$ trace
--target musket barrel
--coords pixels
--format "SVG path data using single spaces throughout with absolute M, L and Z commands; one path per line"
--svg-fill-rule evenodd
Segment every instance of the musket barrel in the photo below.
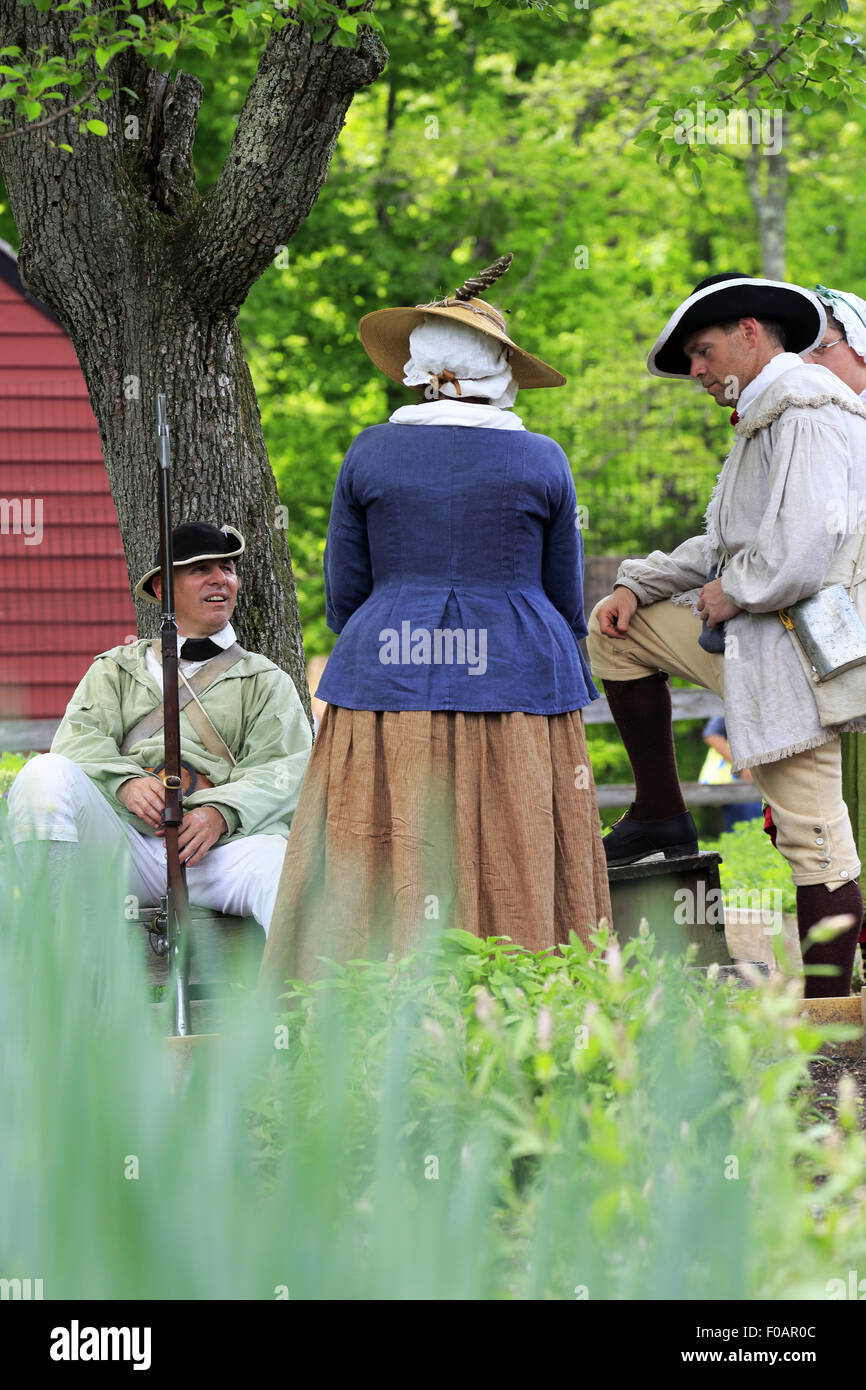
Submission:
M 183 817 L 183 804 L 178 692 L 178 633 L 174 612 L 173 555 L 170 495 L 170 450 L 166 396 L 160 393 L 157 397 L 157 436 L 160 471 L 159 486 L 160 557 L 162 614 L 161 637 L 164 719 L 164 768 L 165 804 L 163 814 L 167 860 L 166 921 L 169 960 L 175 991 L 175 1024 L 177 1036 L 187 1036 L 191 1031 L 188 980 L 189 917 L 185 867 L 179 860 L 178 833 Z

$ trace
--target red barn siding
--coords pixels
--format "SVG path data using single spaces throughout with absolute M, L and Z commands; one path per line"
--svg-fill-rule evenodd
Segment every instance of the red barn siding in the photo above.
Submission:
M 0 247 L 0 719 L 59 719 L 76 685 L 97 653 L 130 637 L 136 626 L 117 518 L 102 457 L 98 432 L 77 358 L 63 328 L 23 290 L 17 278 L 14 259 Z M 42 540 L 14 533 L 12 502 L 41 502 Z

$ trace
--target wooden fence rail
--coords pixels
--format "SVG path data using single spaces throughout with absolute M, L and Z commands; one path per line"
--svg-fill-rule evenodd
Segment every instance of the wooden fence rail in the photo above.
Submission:
M 0 722 L 0 751 L 21 752 L 47 749 L 59 724 L 58 720 L 14 720 Z M 683 793 L 688 804 L 697 806 L 752 802 L 761 799 L 752 783 L 736 781 L 728 784 L 713 785 L 683 783 Z M 723 703 L 717 696 L 701 689 L 671 689 L 673 717 L 675 721 L 699 718 L 704 719 L 723 714 Z M 599 784 L 596 789 L 600 809 L 627 805 L 636 797 L 634 784 Z M 613 723 L 607 699 L 600 698 L 583 710 L 585 724 Z

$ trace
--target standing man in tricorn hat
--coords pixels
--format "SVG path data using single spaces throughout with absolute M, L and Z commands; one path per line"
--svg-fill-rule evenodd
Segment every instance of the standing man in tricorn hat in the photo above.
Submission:
M 763 798 L 772 805 L 779 848 L 792 867 L 801 942 L 814 924 L 827 916 L 850 916 L 852 924 L 832 941 L 810 946 L 803 963 L 833 967 L 832 975 L 806 975 L 806 996 L 848 994 L 863 905 L 857 878 L 861 868 L 842 794 L 839 732 L 866 728 L 866 666 L 856 666 L 821 681 L 790 626 L 789 607 L 831 585 L 842 584 L 862 619 L 866 616 L 863 535 L 839 527 L 837 518 L 852 494 L 866 495 L 866 407 L 844 383 L 798 356 L 820 341 L 827 321 L 817 296 L 796 286 L 732 273 L 706 278 L 673 314 L 649 354 L 648 369 L 656 376 L 697 380 L 720 406 L 734 407 L 735 440 L 707 508 L 705 531 L 667 554 L 658 551 L 620 565 L 613 594 L 598 603 L 589 620 L 588 645 L 594 677 L 601 679 L 635 774 L 636 800 L 603 842 L 609 865 L 630 864 L 660 850 L 669 858 L 697 851 L 697 831 L 684 803 L 676 769 L 667 678 L 674 674 L 722 695 L 735 772 L 748 767 Z
M 218 911 L 253 917 L 268 931 L 291 823 L 312 743 L 310 727 L 291 678 L 268 659 L 240 648 L 231 624 L 240 582 L 235 563 L 245 549 L 244 538 L 235 528 L 194 522 L 180 525 L 173 532 L 175 607 L 180 646 L 180 722 L 184 815 L 178 839 L 191 902 Z M 128 856 L 130 892 L 144 905 L 157 902 L 165 890 L 166 872 L 162 820 L 166 791 L 159 775 L 164 765 L 161 641 L 143 638 L 97 655 L 72 697 L 49 753 L 32 759 L 18 774 L 9 797 L 12 838 L 24 867 L 41 868 L 42 849 L 32 841 L 49 840 L 48 867 L 55 892 L 66 883 L 69 870 L 80 870 L 80 850 L 98 845 L 103 863 L 115 855 Z M 139 580 L 134 593 L 149 603 L 160 603 L 160 571 L 158 562 Z

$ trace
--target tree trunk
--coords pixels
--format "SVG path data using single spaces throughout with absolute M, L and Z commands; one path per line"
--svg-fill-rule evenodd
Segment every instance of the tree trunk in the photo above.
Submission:
M 325 177 L 353 93 L 379 76 L 388 55 L 375 35 L 361 34 L 354 50 L 313 43 L 309 29 L 297 23 L 270 35 L 219 179 L 203 198 L 196 191 L 191 157 L 202 90 L 197 78 L 179 73 L 173 80 L 147 68 L 135 54 L 123 55 L 107 68 L 118 89 L 100 113 L 110 129 L 106 137 L 78 134 L 76 117 L 67 117 L 50 128 L 52 139 L 74 146 L 74 155 L 51 147 L 44 132 L 24 133 L 0 142 L 0 165 L 20 237 L 19 268 L 24 284 L 53 310 L 70 336 L 85 378 L 98 426 L 132 586 L 157 555 L 156 394 L 167 395 L 173 468 L 172 519 L 235 524 L 247 540 L 235 623 L 242 645 L 267 655 L 290 674 L 308 711 L 302 639 L 286 527 L 262 432 L 259 410 L 236 320 L 245 296 L 311 210 Z M 49 52 L 69 52 L 75 14 L 47 15 L 11 0 L 0 0 L 0 37 L 32 53 L 44 44 Z M 156 610 L 139 604 L 138 619 L 143 636 L 156 631 Z
M 771 114 L 773 139 L 780 137 L 777 152 L 767 154 L 755 143 L 750 147 L 746 162 L 747 184 L 756 219 L 762 267 L 761 273 L 764 278 L 782 281 L 786 280 L 786 249 L 788 170 L 786 150 L 787 122 L 785 113 L 779 110 Z M 772 32 L 774 27 L 790 21 L 793 0 L 778 0 L 774 10 L 765 12 L 753 20 L 757 32 Z
M 788 169 L 784 144 L 778 153 L 764 155 L 755 145 L 750 148 L 747 158 L 747 179 L 750 196 L 756 217 L 762 267 L 761 273 L 764 278 L 780 281 L 786 280 L 786 229 Z M 783 114 L 780 118 L 784 128 L 785 121 Z M 762 165 L 765 171 L 762 179 Z

